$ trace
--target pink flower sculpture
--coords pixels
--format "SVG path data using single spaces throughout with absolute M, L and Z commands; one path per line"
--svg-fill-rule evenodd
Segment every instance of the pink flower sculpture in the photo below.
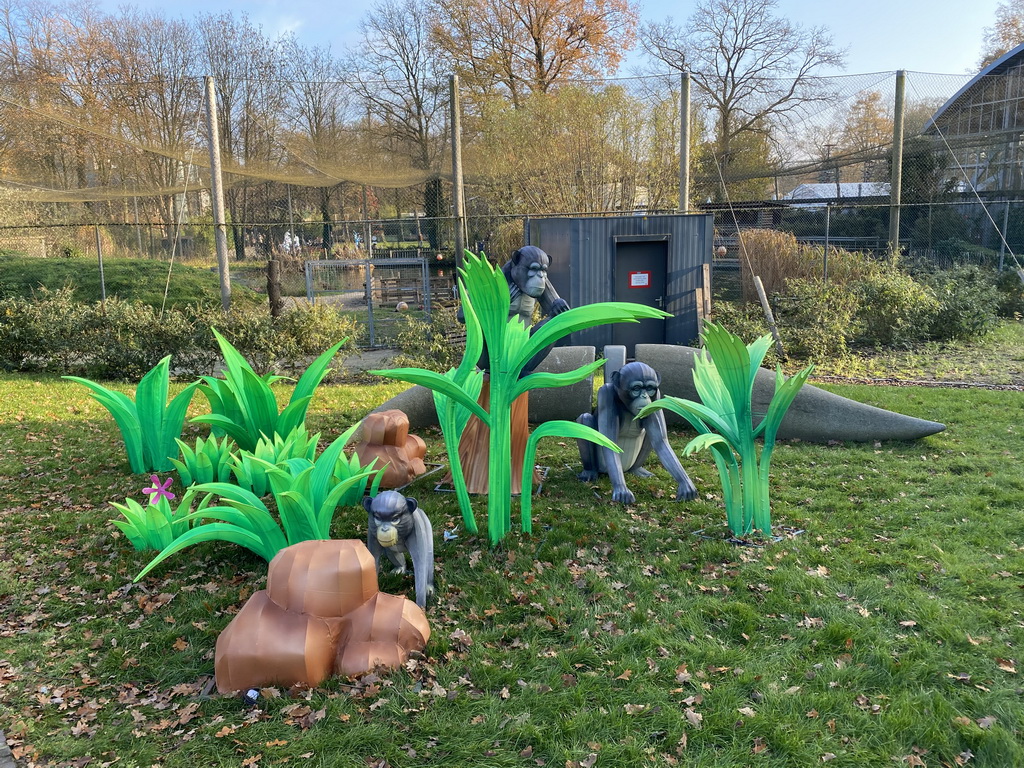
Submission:
M 169 501 L 174 499 L 175 495 L 169 490 L 173 482 L 173 478 L 169 477 L 161 484 L 158 476 L 154 474 L 151 478 L 152 487 L 143 488 L 142 492 L 150 495 L 150 504 L 156 504 L 161 497 L 165 498 Z

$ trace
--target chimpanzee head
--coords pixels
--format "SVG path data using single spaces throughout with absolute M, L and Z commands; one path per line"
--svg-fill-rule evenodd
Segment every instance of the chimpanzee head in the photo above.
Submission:
M 641 362 L 633 362 L 627 364 L 612 374 L 612 383 L 616 390 L 618 397 L 623 404 L 634 416 L 644 407 L 660 397 L 660 375 L 650 366 Z
M 550 258 L 547 253 L 535 246 L 524 246 L 513 254 L 511 260 L 512 265 L 511 274 L 514 281 L 523 293 L 534 298 L 539 298 L 544 292 L 547 282 L 547 271 L 550 264 Z
M 382 547 L 391 547 L 398 543 L 400 537 L 404 539 L 413 529 L 412 513 L 417 509 L 418 503 L 416 499 L 411 497 L 407 498 L 395 491 L 388 490 L 380 493 L 374 498 L 364 497 L 363 506 L 371 516 L 370 524 L 372 533 L 375 527 L 377 540 Z

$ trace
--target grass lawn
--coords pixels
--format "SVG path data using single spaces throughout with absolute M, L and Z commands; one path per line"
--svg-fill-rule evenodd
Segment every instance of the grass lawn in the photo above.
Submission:
M 427 608 L 433 634 L 425 655 L 392 674 L 331 683 L 314 691 L 265 690 L 255 708 L 208 690 L 217 635 L 265 577 L 266 565 L 240 547 L 217 543 L 186 550 L 135 586 L 131 579 L 148 560 L 110 526 L 108 501 L 139 494 L 149 477 L 129 475 L 115 424 L 82 388 L 54 379 L 0 374 L 0 726 L 21 765 L 208 766 L 566 766 L 977 766 L 1024 766 L 1024 471 L 1024 392 L 831 385 L 838 394 L 949 425 L 947 431 L 911 444 L 778 445 L 773 458 L 774 520 L 782 539 L 759 549 L 727 543 L 717 472 L 705 453 L 682 461 L 703 494 L 698 502 L 675 503 L 673 480 L 660 467 L 650 479 L 629 478 L 639 502 L 629 509 L 612 503 L 607 479 L 593 486 L 578 482 L 575 445 L 542 440 L 540 462 L 551 470 L 534 508 L 534 536 L 514 534 L 496 549 L 462 531 L 453 494 L 433 493 L 434 478 L 420 480 L 409 490 L 433 518 L 439 599 Z M 314 399 L 308 424 L 332 438 L 400 386 L 324 386 Z M 336 537 L 365 537 L 366 517 L 361 508 L 345 510 L 335 520 Z M 384 573 L 382 590 L 412 595 L 412 579 Z M 427 430 L 428 460 L 444 460 L 438 432 Z M 191 414 L 205 413 L 205 401 L 197 395 Z M 676 432 L 672 442 L 680 451 L 689 435 Z M 486 531 L 482 497 L 477 518 Z M 459 535 L 445 543 L 442 529 Z
M 126 258 L 106 258 L 103 265 L 106 296 L 147 303 L 159 309 L 163 305 L 165 287 L 168 291 L 167 305 L 171 307 L 199 302 L 220 305 L 219 279 L 216 271 L 154 260 Z M 0 254 L 0 285 L 7 295 L 29 296 L 42 285 L 53 291 L 72 284 L 76 300 L 90 302 L 101 300 L 101 288 L 98 261 L 94 258 L 59 258 L 39 259 Z M 246 286 L 233 285 L 232 300 L 257 300 L 255 293 Z

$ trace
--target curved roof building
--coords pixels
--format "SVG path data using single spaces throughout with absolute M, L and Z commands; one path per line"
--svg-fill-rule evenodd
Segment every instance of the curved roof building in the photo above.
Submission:
M 997 191 L 1024 190 L 1024 148 L 1021 143 L 1024 132 L 1024 44 L 1018 46 L 985 68 L 945 103 L 926 124 L 923 133 L 935 136 L 951 150 L 958 163 L 952 163 L 956 181 L 966 189 L 968 183 L 978 191 Z

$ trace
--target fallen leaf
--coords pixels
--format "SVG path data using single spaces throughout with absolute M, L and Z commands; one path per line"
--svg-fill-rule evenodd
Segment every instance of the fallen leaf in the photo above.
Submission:
M 519 757 L 524 758 L 528 758 L 532 757 L 533 753 L 532 745 L 528 746 L 519 753 Z
M 580 768 L 592 768 L 596 762 L 598 757 L 597 753 L 590 753 L 583 759 L 579 762 Z
M 1001 658 L 996 658 L 995 660 L 999 669 L 1012 674 L 1016 674 L 1015 661 Z
M 761 753 L 768 749 L 767 745 L 763 738 L 758 737 L 754 739 L 754 743 L 752 749 L 752 753 L 756 755 Z
M 983 729 L 990 729 L 997 722 L 997 718 L 993 716 L 987 716 L 981 718 L 977 720 L 977 724 Z
M 175 650 L 179 651 L 183 651 L 188 648 L 189 644 L 183 637 L 178 637 L 174 644 L 172 646 Z
M 902 627 L 912 627 L 917 626 L 917 622 L 912 620 L 908 620 L 904 621 L 900 621 L 899 624 Z
M 751 707 L 747 706 L 737 709 L 738 712 L 746 717 L 752 718 L 756 716 L 756 712 Z
M 690 724 L 699 729 L 702 728 L 702 724 L 703 716 L 694 710 L 687 708 L 684 713 L 687 720 Z
M 624 704 L 623 707 L 626 713 L 630 715 L 635 715 L 641 713 L 647 709 L 647 705 L 643 704 Z
M 836 754 L 829 752 L 823 754 L 820 758 L 822 762 L 828 762 L 832 760 L 836 759 Z
M 631 677 L 633 673 L 631 669 L 628 669 L 614 679 L 628 681 Z

